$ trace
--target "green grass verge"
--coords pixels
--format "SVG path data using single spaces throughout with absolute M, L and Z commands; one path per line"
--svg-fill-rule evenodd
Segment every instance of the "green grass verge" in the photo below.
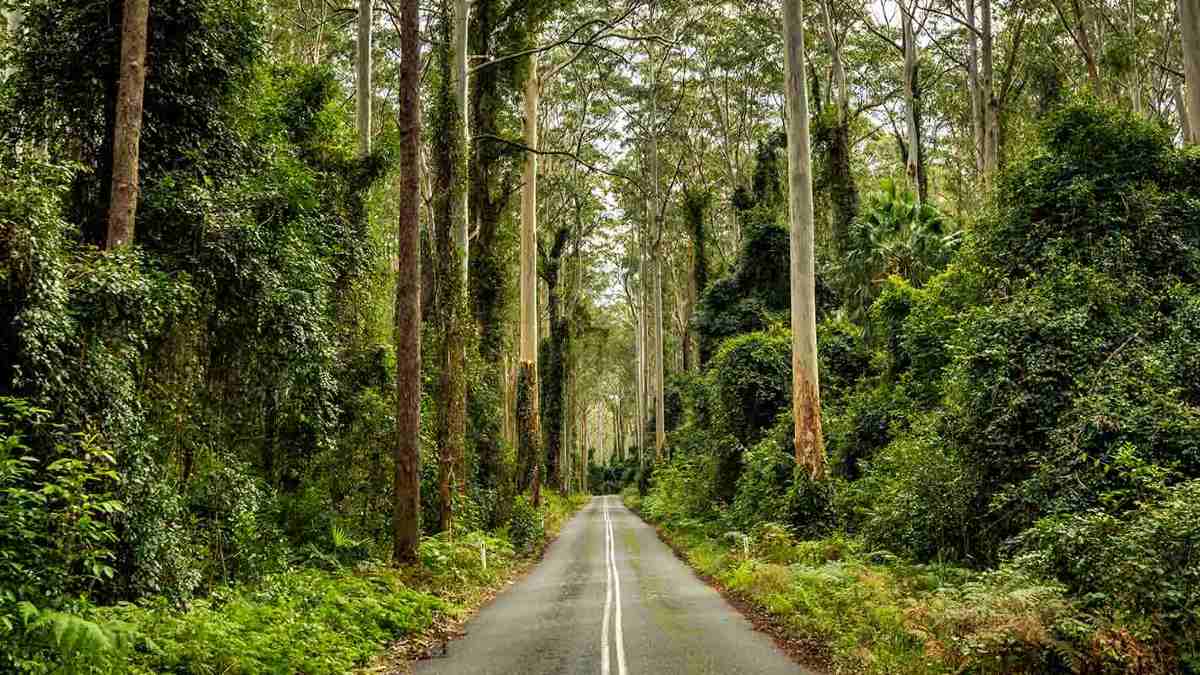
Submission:
M 840 535 L 817 541 L 796 541 L 780 526 L 767 524 L 750 533 L 718 531 L 714 524 L 687 519 L 654 524 L 691 566 L 770 621 L 815 667 L 837 673 L 904 674 L 949 673 L 1180 673 L 1177 657 L 1135 618 L 1089 615 L 1060 587 L 1009 568 L 984 572 L 940 564 L 922 565 L 907 563 L 885 552 L 866 551 L 858 541 Z M 625 492 L 625 504 L 645 517 L 637 492 Z
M 95 608 L 83 601 L 77 613 L 41 612 L 29 605 L 23 637 L 38 657 L 23 662 L 29 672 L 98 673 L 293 674 L 348 673 L 377 659 L 393 641 L 428 630 L 440 616 L 461 617 L 537 556 L 566 520 L 588 500 L 583 496 L 562 497 L 550 492 L 537 516 L 536 540 L 516 552 L 507 533 L 462 532 L 423 539 L 417 564 L 399 568 L 372 561 L 326 569 L 296 566 L 246 585 L 219 587 L 207 596 L 179 607 L 162 598 Z

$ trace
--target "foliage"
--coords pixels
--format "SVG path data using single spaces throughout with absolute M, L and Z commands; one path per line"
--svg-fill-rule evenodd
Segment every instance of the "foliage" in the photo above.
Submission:
M 134 664 L 138 672 L 229 672 L 252 673 L 281 672 L 344 672 L 374 656 L 381 641 L 424 628 L 443 605 L 433 596 L 404 587 L 394 571 L 371 568 L 355 574 L 295 570 L 265 577 L 257 587 L 217 589 L 209 599 L 198 600 L 182 612 L 161 601 L 137 605 L 125 604 L 99 610 L 100 617 L 117 619 L 136 627 L 139 646 Z
M 859 542 L 836 535 L 824 539 L 798 540 L 779 524 L 761 523 L 751 534 L 726 537 L 665 520 L 665 534 L 695 568 L 772 619 L 804 652 L 805 660 L 837 673 L 1064 672 L 1098 672 L 1119 662 L 1093 648 L 1114 630 L 1079 611 L 1059 587 L 1013 568 L 982 574 L 942 564 L 920 565 L 906 564 L 887 554 L 872 553 Z M 1135 640 L 1115 646 L 1118 657 L 1131 657 L 1147 646 Z M 627 498 L 627 503 L 654 520 L 647 503 Z M 1166 660 L 1143 672 L 1168 672 L 1172 662 Z
M 524 553 L 529 551 L 540 544 L 545 535 L 543 516 L 532 504 L 530 500 L 524 495 L 517 495 L 512 509 L 509 527 L 509 535 L 514 548 L 518 551 Z
M 1166 489 L 1160 485 L 1141 498 L 1139 506 L 1119 518 L 1101 509 L 1046 517 L 1017 539 L 1018 563 L 1040 574 L 1059 580 L 1097 609 L 1115 605 L 1149 622 L 1152 627 L 1187 636 L 1193 643 L 1200 635 L 1200 618 L 1195 611 L 1200 598 L 1200 564 L 1193 553 L 1200 544 L 1200 480 L 1191 480 Z
M 790 401 L 791 377 L 791 333 L 785 330 L 750 333 L 725 341 L 713 359 L 710 369 L 713 422 L 717 429 L 727 432 L 744 445 L 750 445 L 759 440 L 781 411 L 786 409 Z
M 789 262 L 790 258 L 789 232 L 783 222 L 780 168 L 775 152 L 779 139 L 759 146 L 753 191 L 739 191 L 733 199 L 743 235 L 736 263 L 730 273 L 712 282 L 701 297 L 694 319 L 698 335 L 701 363 L 707 363 L 725 339 L 741 334 L 768 329 L 773 323 L 787 320 L 790 314 Z M 818 320 L 836 305 L 836 296 L 823 279 L 817 279 Z
M 889 178 L 882 181 L 878 190 L 867 194 L 857 218 L 851 223 L 846 237 L 844 258 L 838 269 L 844 300 L 851 315 L 861 318 L 874 302 L 881 282 L 890 275 L 898 275 L 918 286 L 922 285 L 948 263 L 958 242 L 958 234 L 944 216 L 931 204 L 917 200 L 915 195 L 901 184 Z

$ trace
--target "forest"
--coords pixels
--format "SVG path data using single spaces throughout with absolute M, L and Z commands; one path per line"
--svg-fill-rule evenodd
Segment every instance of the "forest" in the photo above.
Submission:
M 646 521 L 677 556 L 811 673 L 1200 673 L 1200 0 L 0 0 L 0 673 L 392 673 L 455 650 L 462 624 L 531 570 L 548 570 L 595 517 L 616 591 L 615 648 L 601 570 L 596 598 L 604 608 L 603 672 L 625 673 L 620 575 L 640 594 L 632 523 Z M 633 618 L 625 626 L 632 672 L 720 672 L 640 663 Z M 631 595 L 624 610 L 634 618 L 653 598 Z

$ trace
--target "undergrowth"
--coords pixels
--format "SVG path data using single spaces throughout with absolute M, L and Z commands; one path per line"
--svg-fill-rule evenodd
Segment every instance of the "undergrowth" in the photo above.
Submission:
M 371 560 L 347 566 L 327 559 L 328 570 L 306 565 L 292 567 L 248 584 L 220 586 L 204 597 L 181 605 L 161 596 L 139 602 L 96 607 L 81 599 L 68 613 L 23 603 L 8 632 L 22 645 L 13 666 L 24 672 L 253 674 L 262 673 L 346 673 L 373 660 L 389 642 L 428 629 L 439 615 L 461 616 L 538 554 L 570 515 L 583 506 L 587 497 L 543 493 L 545 504 L 529 514 L 538 525 L 537 540 L 526 539 L 523 553 L 514 548 L 509 532 L 444 532 L 421 541 L 418 563 L 397 569 Z
M 796 540 L 784 526 L 768 522 L 747 533 L 723 531 L 716 523 L 684 518 L 657 518 L 632 488 L 625 493 L 626 504 L 660 526 L 660 531 L 695 569 L 732 594 L 764 613 L 806 652 L 806 660 L 835 673 L 1149 673 L 1190 672 L 1187 659 L 1157 640 L 1145 621 L 1090 610 L 1065 587 L 1012 565 L 985 573 L 943 563 L 913 564 L 884 551 L 870 551 L 859 541 L 842 534 L 806 541 Z

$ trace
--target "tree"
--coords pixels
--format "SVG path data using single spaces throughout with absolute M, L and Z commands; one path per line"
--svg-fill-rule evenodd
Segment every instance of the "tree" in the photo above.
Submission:
M 435 166 L 434 221 L 434 256 L 437 261 L 435 298 L 439 339 L 438 353 L 439 383 L 436 398 L 436 436 L 439 452 L 440 529 L 449 529 L 452 513 L 453 491 L 465 485 L 466 399 L 467 277 L 466 148 L 464 140 L 465 69 L 460 55 L 465 53 L 465 43 L 456 40 L 465 38 L 464 1 L 455 0 L 455 12 L 450 11 L 449 3 L 444 3 L 440 34 L 439 83 L 435 96 L 432 157 Z M 457 38 L 451 39 L 451 26 Z
M 362 156 L 368 155 L 371 150 L 372 79 L 372 40 L 373 0 L 359 0 L 356 73 L 357 119 L 359 150 Z
M 783 15 L 786 77 L 785 88 L 787 119 L 788 171 L 790 243 L 790 264 L 793 388 L 793 407 L 796 461 L 815 479 L 825 474 L 824 444 L 822 435 L 816 336 L 815 262 L 814 249 L 814 221 L 804 38 L 801 0 L 784 0 Z
M 518 480 L 523 483 L 528 480 L 531 486 L 535 503 L 540 499 L 540 480 L 541 470 L 538 368 L 537 241 L 537 172 L 538 164 L 536 150 L 538 146 L 538 103 L 540 88 L 537 76 L 537 59 L 534 55 L 530 60 L 530 71 L 526 78 L 524 102 L 524 142 L 528 149 L 525 154 L 521 212 L 520 251 L 520 305 L 518 395 L 518 466 L 527 467 L 532 476 L 521 475 Z
M 1186 123 L 1184 127 L 1188 133 L 1185 143 L 1200 144 L 1200 0 L 1178 0 L 1179 17 L 1181 25 L 1181 35 L 1187 94 L 1184 106 L 1186 110 Z M 1181 110 L 1179 115 L 1184 118 L 1185 112 Z
M 419 541 L 420 487 L 419 475 L 421 374 L 420 239 L 419 211 L 420 201 L 421 144 L 419 17 L 418 0 L 403 0 L 400 10 L 401 79 L 398 124 L 402 137 L 401 154 L 400 211 L 397 235 L 398 264 L 395 299 L 395 318 L 396 398 L 393 499 L 393 559 L 398 562 L 415 560 Z
M 116 110 L 116 123 L 114 128 L 111 203 L 105 244 L 108 249 L 118 248 L 132 243 L 139 195 L 139 154 L 142 125 L 143 100 L 145 88 L 149 9 L 149 0 L 125 0 L 123 7 L 120 72 Z
M 917 188 L 918 199 L 923 202 L 927 197 L 927 182 L 921 134 L 921 73 L 920 68 L 921 62 L 917 43 L 914 13 L 916 4 L 910 7 L 904 1 L 900 5 L 904 62 L 904 74 L 907 152 L 906 161 L 909 179 Z

